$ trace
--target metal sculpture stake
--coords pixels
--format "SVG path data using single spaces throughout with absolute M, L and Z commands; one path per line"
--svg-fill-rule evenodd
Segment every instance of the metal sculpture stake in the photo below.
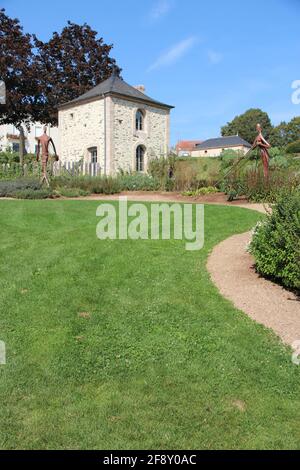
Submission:
M 41 183 L 45 182 L 49 187 L 50 185 L 47 173 L 47 165 L 49 157 L 49 144 L 51 143 L 54 151 L 56 162 L 58 159 L 58 155 L 57 157 L 55 145 L 51 137 L 47 135 L 47 126 L 44 126 L 43 131 L 44 131 L 42 136 L 38 138 L 37 155 L 37 161 L 39 161 L 40 153 L 40 147 L 42 147 L 42 176 Z
M 268 151 L 271 147 L 271 146 L 262 135 L 262 128 L 260 124 L 259 125 L 258 123 L 256 127 L 258 134 L 253 144 L 252 149 L 253 149 L 257 147 L 260 149 L 261 160 L 262 159 L 264 175 L 265 179 L 268 179 L 269 175 L 269 164 L 270 156 Z

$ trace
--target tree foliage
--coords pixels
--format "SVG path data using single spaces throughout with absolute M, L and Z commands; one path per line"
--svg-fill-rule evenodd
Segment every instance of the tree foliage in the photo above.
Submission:
M 294 154 L 299 153 L 300 155 L 300 139 L 294 142 L 289 143 L 286 148 L 286 152 L 290 154 Z
M 271 145 L 280 147 L 284 147 L 300 139 L 300 116 L 293 118 L 290 122 L 286 123 L 287 122 L 282 122 L 277 126 L 272 129 L 270 136 L 270 141 Z
M 31 122 L 38 119 L 38 105 L 40 94 L 37 79 L 37 70 L 33 51 L 32 38 L 30 34 L 25 34 L 21 25 L 18 19 L 13 19 L 7 16 L 4 9 L 0 9 L 0 79 L 4 81 L 6 86 L 6 104 L 0 106 L 0 124 L 14 124 L 20 131 L 20 159 L 22 163 L 24 152 L 24 131 L 23 124 L 28 127 Z
M 7 16 L 4 9 L 0 9 L 0 78 L 6 83 L 6 104 L 0 106 L 0 124 L 13 124 L 18 127 L 22 123 L 29 123 L 32 117 L 38 98 L 37 77 L 34 56 L 32 49 L 31 34 L 24 34 L 23 30 L 18 19 L 12 19 Z
M 34 36 L 34 42 L 37 49 L 36 60 L 43 98 L 42 117 L 42 122 L 48 122 L 54 125 L 57 125 L 57 106 L 76 98 L 109 77 L 114 72 L 119 75 L 121 70 L 116 64 L 116 60 L 109 56 L 113 46 L 104 43 L 103 38 L 97 38 L 97 32 L 93 30 L 88 24 L 80 25 L 68 22 L 68 25 L 63 29 L 61 33 L 54 32 L 52 38 L 47 42 L 43 42 Z
M 39 121 L 45 124 L 57 125 L 58 114 L 57 109 L 60 104 L 76 98 L 111 75 L 114 70 L 117 75 L 121 70 L 117 66 L 115 60 L 109 56 L 113 46 L 104 43 L 103 38 L 97 38 L 97 32 L 92 30 L 87 24 L 79 25 L 69 22 L 59 35 L 56 31 L 48 42 L 42 42 L 36 36 L 24 33 L 21 25 L 18 19 L 13 19 L 6 15 L 5 10 L 1 8 L 0 13 L 0 79 L 6 83 L 6 105 L 0 105 L 0 124 L 13 124 L 20 130 L 20 160 L 23 164 L 25 141 L 24 126 L 29 128 L 31 123 Z
M 272 125 L 268 114 L 260 109 L 255 109 L 253 108 L 248 110 L 244 113 L 240 115 L 235 117 L 232 121 L 227 123 L 226 125 L 222 127 L 221 132 L 222 136 L 238 135 L 245 140 L 250 143 L 254 141 L 257 134 L 256 129 L 257 123 L 260 123 L 263 129 L 264 135 L 268 140 L 270 134 L 272 130 Z

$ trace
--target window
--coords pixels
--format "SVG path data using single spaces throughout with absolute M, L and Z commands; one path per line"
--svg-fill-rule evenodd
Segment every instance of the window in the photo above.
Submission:
M 16 153 L 19 153 L 19 143 L 12 143 L 12 151 Z
M 95 146 L 94 148 L 90 148 L 89 151 L 91 159 L 91 163 L 97 163 L 97 149 Z
M 144 127 L 144 113 L 140 110 L 138 110 L 136 114 L 136 130 L 138 131 L 142 131 Z
M 136 152 L 136 171 L 139 172 L 143 172 L 144 170 L 144 161 L 145 151 L 144 147 L 140 145 L 140 146 L 137 147 Z

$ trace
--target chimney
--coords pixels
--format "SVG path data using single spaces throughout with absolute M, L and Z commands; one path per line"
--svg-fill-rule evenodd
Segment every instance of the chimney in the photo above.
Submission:
M 143 85 L 137 85 L 135 86 L 134 87 L 134 88 L 143 93 L 145 93 L 145 86 Z

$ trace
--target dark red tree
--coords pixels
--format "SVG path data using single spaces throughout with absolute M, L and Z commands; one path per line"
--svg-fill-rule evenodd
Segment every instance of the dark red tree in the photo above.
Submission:
M 0 105 L 0 124 L 13 124 L 20 131 L 20 161 L 23 165 L 25 147 L 24 126 L 29 127 L 30 123 L 38 118 L 38 104 L 40 95 L 37 78 L 37 71 L 33 49 L 32 38 L 30 34 L 25 34 L 18 19 L 9 18 L 5 13 L 5 9 L 0 9 L 0 79 L 4 81 L 6 86 L 6 105 Z
M 97 38 L 97 32 L 92 30 L 90 26 L 86 24 L 80 25 L 68 22 L 68 25 L 63 29 L 61 33 L 54 32 L 52 38 L 47 42 L 42 42 L 35 37 L 34 42 L 37 50 L 36 59 L 36 63 L 39 73 L 39 87 L 43 90 L 41 114 L 41 121 L 57 125 L 57 106 L 76 98 L 90 89 L 102 81 L 110 77 L 113 72 L 119 75 L 121 70 L 116 64 L 116 60 L 109 56 L 113 46 L 104 43 L 103 38 Z

